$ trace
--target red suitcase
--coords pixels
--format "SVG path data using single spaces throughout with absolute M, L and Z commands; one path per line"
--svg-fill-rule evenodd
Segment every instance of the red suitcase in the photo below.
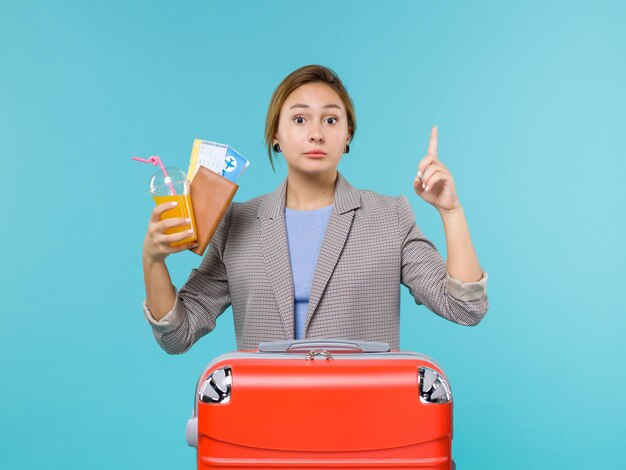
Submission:
M 258 351 L 240 351 L 220 356 L 210 363 L 200 377 L 196 387 L 194 411 L 187 425 L 187 439 L 190 446 L 197 447 L 197 464 L 199 469 L 356 469 L 387 468 L 446 470 L 454 468 L 451 456 L 453 402 L 448 381 L 440 367 L 427 356 L 410 352 L 389 352 L 388 344 L 335 340 L 297 340 L 260 344 Z

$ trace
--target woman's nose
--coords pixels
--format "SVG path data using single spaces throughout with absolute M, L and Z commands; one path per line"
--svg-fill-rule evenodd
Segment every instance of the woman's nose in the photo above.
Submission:
M 319 126 L 314 126 L 313 128 L 312 126 L 310 133 L 309 140 L 313 142 L 323 142 L 323 135 Z

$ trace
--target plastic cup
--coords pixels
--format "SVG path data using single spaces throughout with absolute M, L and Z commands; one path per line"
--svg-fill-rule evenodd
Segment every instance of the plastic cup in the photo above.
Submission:
M 190 195 L 190 182 L 186 178 L 185 173 L 176 168 L 167 168 L 167 172 L 169 176 L 169 181 L 165 181 L 161 172 L 156 172 L 151 179 L 149 192 L 157 205 L 170 202 L 177 202 L 177 206 L 162 213 L 159 220 L 165 220 L 171 218 L 187 218 L 191 219 L 191 224 L 177 226 L 165 230 L 164 234 L 170 234 L 177 233 L 193 229 L 193 234 L 183 240 L 171 243 L 170 246 L 175 247 L 187 244 L 196 240 L 196 229 L 195 222 Z M 173 189 L 176 194 L 171 194 Z

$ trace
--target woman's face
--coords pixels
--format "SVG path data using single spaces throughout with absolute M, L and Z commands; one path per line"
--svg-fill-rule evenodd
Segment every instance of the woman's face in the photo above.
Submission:
M 279 144 L 290 171 L 312 174 L 335 173 L 346 145 L 350 140 L 347 117 L 344 104 L 338 94 L 330 87 L 323 83 L 311 83 L 300 86 L 289 95 L 281 108 L 277 133 L 273 142 Z

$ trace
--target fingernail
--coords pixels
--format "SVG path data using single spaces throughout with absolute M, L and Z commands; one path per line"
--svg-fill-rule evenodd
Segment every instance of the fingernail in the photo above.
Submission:
M 178 202 L 174 201 L 170 203 L 171 207 L 174 207 L 178 205 Z
M 187 232 L 188 234 L 193 235 L 194 232 L 193 229 L 191 229 L 187 230 Z
M 419 169 L 417 173 L 417 178 L 420 178 L 421 180 L 421 172 Z
M 191 223 L 191 218 L 187 218 L 185 219 L 186 223 Z
M 428 185 L 425 189 L 426 193 L 429 189 L 429 186 Z
M 422 187 L 424 190 L 426 187 L 426 186 L 423 182 Z

